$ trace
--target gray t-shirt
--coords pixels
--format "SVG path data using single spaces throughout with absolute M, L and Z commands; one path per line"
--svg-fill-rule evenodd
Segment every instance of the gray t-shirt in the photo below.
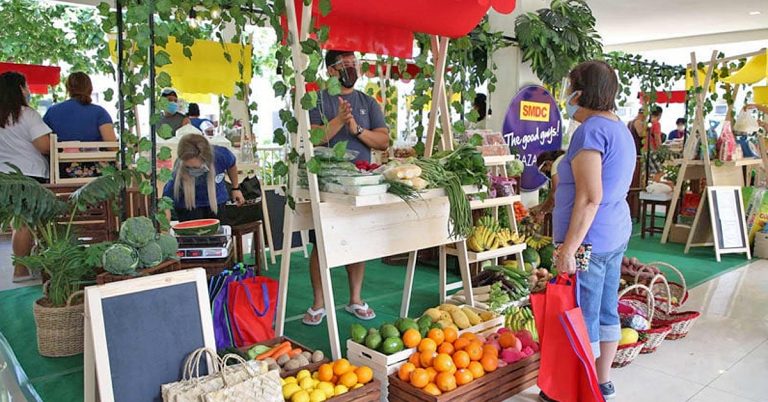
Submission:
M 362 92 L 356 90 L 348 95 L 340 95 L 341 98 L 350 103 L 352 109 L 352 113 L 358 125 L 366 129 L 370 130 L 387 127 L 381 107 L 374 98 Z M 324 125 L 322 114 L 327 120 L 331 120 L 337 116 L 339 103 L 337 96 L 330 95 L 324 90 L 319 93 L 319 107 L 314 109 L 309 112 L 311 125 Z M 328 145 L 332 146 L 341 141 L 348 141 L 347 149 L 352 150 L 357 150 L 359 154 L 356 160 L 360 160 L 371 161 L 371 149 L 355 136 L 353 136 L 345 125 L 341 129 L 330 141 Z
M 50 134 L 52 130 L 46 125 L 38 112 L 29 107 L 23 106 L 18 121 L 0 129 L 0 172 L 9 172 L 13 170 L 5 163 L 10 163 L 18 167 L 24 175 L 41 178 L 48 178 L 49 162 L 33 145 L 33 141 L 45 135 Z
M 163 113 L 162 118 L 158 122 L 156 126 L 156 130 L 159 131 L 164 124 L 168 124 L 171 127 L 174 137 L 176 132 L 183 124 L 183 122 L 186 117 L 184 114 L 176 113 L 170 117 L 165 115 L 165 113 Z

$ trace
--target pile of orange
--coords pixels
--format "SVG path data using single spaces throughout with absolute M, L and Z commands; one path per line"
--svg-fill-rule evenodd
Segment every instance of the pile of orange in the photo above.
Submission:
M 444 392 L 448 392 L 483 376 L 489 372 L 495 371 L 498 366 L 498 352 L 492 345 L 484 345 L 473 333 L 465 333 L 459 336 L 456 330 L 452 328 L 439 329 L 433 328 L 428 332 L 427 336 L 419 342 L 417 351 L 399 369 L 398 376 L 401 380 L 405 381 L 431 395 L 440 395 Z

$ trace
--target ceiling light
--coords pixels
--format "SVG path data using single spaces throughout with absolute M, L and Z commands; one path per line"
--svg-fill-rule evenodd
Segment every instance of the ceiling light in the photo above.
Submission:
M 751 11 L 750 10 L 749 15 L 754 16 L 759 15 L 762 13 L 759 11 Z

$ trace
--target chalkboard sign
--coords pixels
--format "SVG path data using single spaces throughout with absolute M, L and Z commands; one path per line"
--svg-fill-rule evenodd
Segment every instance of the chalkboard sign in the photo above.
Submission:
M 270 229 L 273 245 L 272 243 L 273 248 L 272 252 L 282 250 L 284 217 L 284 210 L 286 203 L 286 197 L 273 190 L 265 190 L 263 193 L 263 199 L 266 199 L 270 223 Z M 292 248 L 302 247 L 301 236 L 299 232 L 294 232 L 292 238 Z
M 719 260 L 721 254 L 732 253 L 747 253 L 747 257 L 751 258 L 750 249 L 742 201 L 741 188 L 732 186 L 708 186 L 707 192 L 710 216 L 717 259 Z
M 184 361 L 190 353 L 201 347 L 215 348 L 211 314 L 204 270 L 200 268 L 151 276 L 86 288 L 86 339 L 85 372 L 86 400 L 95 393 L 92 371 L 95 365 L 100 401 L 162 401 L 160 390 L 162 384 L 178 381 L 182 378 Z

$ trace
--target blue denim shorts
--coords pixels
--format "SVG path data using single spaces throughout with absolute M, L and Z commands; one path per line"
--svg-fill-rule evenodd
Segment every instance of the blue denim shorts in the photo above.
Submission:
M 621 262 L 628 244 L 624 244 L 614 251 L 605 253 L 591 253 L 588 270 L 578 273 L 579 297 L 579 302 L 588 331 L 591 344 L 595 358 L 600 357 L 600 342 L 615 342 L 620 340 L 621 334 L 620 321 L 618 313 L 618 293 L 621 270 Z

